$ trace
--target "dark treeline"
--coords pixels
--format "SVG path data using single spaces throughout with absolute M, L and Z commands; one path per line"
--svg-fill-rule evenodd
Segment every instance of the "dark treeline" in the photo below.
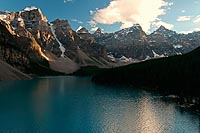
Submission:
M 187 54 L 165 58 L 156 59 L 150 60 L 143 62 L 129 65 L 117 68 L 114 68 L 102 71 L 94 76 L 92 80 L 97 83 L 113 85 L 130 85 L 149 88 L 153 88 L 153 90 L 157 90 L 161 91 L 177 93 L 177 94 L 182 95 L 199 97 L 200 95 L 199 91 L 200 89 L 200 48 L 197 48 L 197 49 Z

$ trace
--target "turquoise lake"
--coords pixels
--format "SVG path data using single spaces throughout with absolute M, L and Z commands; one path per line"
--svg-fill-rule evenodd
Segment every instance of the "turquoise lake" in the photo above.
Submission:
M 181 108 L 174 102 L 169 101 L 169 102 L 162 100 L 162 96 L 134 88 L 124 88 L 108 87 L 97 85 L 91 82 L 90 78 L 68 76 L 64 77 L 52 77 L 40 78 L 24 81 L 0 81 L 0 132 L 25 133 L 29 132 L 38 133 L 200 133 L 200 117 L 196 114 L 187 109 Z

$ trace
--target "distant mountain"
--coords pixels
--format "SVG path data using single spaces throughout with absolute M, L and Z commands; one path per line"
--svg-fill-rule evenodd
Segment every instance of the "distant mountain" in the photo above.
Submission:
M 88 41 L 89 44 L 94 44 L 95 43 L 95 39 L 94 38 L 89 32 L 86 28 L 83 27 L 81 28 L 77 31 L 77 33 L 80 37 L 81 41 L 82 40 Z
M 129 28 L 123 29 L 114 33 L 102 33 L 98 31 L 97 31 L 93 34 L 95 39 L 97 42 L 98 43 L 106 47 L 107 51 L 109 52 L 115 57 L 119 58 L 123 56 L 130 58 L 141 60 L 145 59 L 148 56 L 153 56 L 153 54 L 150 49 L 150 47 L 147 40 L 146 41 L 147 36 L 145 32 L 143 31 L 141 26 L 138 24 L 135 25 Z
M 194 49 L 200 46 L 200 32 L 194 32 L 186 35 L 184 34 L 179 34 L 174 31 L 169 30 L 164 27 L 165 26 L 160 26 L 156 31 L 149 35 L 147 39 L 151 46 L 151 49 L 155 51 L 158 54 L 162 54 L 166 56 L 177 55 L 189 52 Z
M 98 28 L 94 33 L 95 36 L 101 36 L 99 35 L 103 34 L 103 32 L 101 28 Z
M 136 24 L 129 28 L 123 29 L 114 33 L 102 33 L 98 31 L 94 32 L 93 36 L 97 42 L 98 43 L 106 47 L 107 51 L 112 54 L 113 57 L 120 57 L 124 56 L 128 58 L 131 58 L 135 60 L 144 60 L 153 58 L 164 57 L 186 53 L 200 46 L 200 32 L 194 32 L 186 35 L 184 34 L 179 34 L 174 31 L 166 29 L 164 26 L 161 26 L 155 31 L 149 35 L 148 35 L 143 31 L 141 26 L 138 24 Z

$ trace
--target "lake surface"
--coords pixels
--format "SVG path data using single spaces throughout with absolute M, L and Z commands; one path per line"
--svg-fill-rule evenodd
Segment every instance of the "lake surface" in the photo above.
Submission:
M 144 91 L 135 89 L 107 87 L 96 85 L 90 82 L 90 78 L 83 78 L 70 76 L 68 77 L 54 77 L 42 78 L 26 81 L 4 81 L 0 82 L 0 132 L 25 133 L 29 132 L 50 133 L 63 133 L 61 132 L 70 133 L 146 133 L 200 133 L 200 117 L 186 109 L 180 108 L 173 102 L 164 102 L 160 96 Z

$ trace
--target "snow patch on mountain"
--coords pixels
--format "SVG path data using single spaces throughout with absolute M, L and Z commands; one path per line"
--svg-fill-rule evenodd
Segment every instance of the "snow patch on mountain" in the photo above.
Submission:
M 29 11 L 39 9 L 34 6 L 31 6 L 29 7 L 24 8 L 24 11 Z
M 76 31 L 77 32 L 83 28 L 82 26 L 79 26 Z
M 172 46 L 176 49 L 182 48 L 184 46 L 180 45 L 174 45 Z
M 61 42 L 60 42 L 55 33 L 55 28 L 54 30 L 53 24 L 50 24 L 51 31 L 54 37 L 60 46 L 59 49 L 60 47 L 61 53 L 62 51 L 61 57 L 64 57 L 64 54 L 66 50 Z
M 162 55 L 157 54 L 153 49 L 152 51 L 155 59 L 156 58 L 161 58 L 166 56 L 162 54 Z
M 20 22 L 21 21 L 23 21 L 23 19 L 21 18 L 16 19 Z
M 152 50 L 154 57 L 160 57 L 159 53 L 158 55 L 154 50 Z
M 144 61 L 152 59 L 150 56 L 146 56 L 146 59 L 145 57 Z
M 139 24 L 135 24 L 131 27 L 123 29 L 120 31 L 118 32 L 121 34 L 126 35 L 131 32 L 134 32 L 136 30 L 140 30 L 140 25 Z
M 177 52 L 176 55 L 182 55 L 182 53 L 181 52 Z
M 131 58 L 127 58 L 127 57 L 123 55 L 124 56 L 122 56 L 119 58 L 121 62 L 128 63 L 126 62 L 130 62 L 134 59 Z

